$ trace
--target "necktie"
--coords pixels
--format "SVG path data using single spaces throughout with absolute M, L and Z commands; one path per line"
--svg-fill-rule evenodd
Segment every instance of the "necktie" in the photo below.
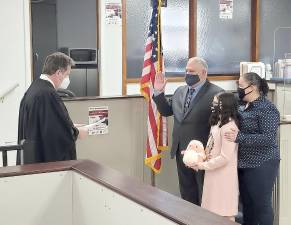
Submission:
M 187 95 L 187 96 L 184 107 L 184 113 L 186 113 L 188 109 L 189 108 L 193 93 L 195 92 L 195 89 L 189 89 Z

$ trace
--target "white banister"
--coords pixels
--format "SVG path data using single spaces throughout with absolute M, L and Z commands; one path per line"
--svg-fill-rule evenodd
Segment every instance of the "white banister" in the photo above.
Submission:
M 15 83 L 13 84 L 7 88 L 2 91 L 0 91 L 0 100 L 3 101 L 5 97 L 9 94 L 15 89 L 19 86 L 19 83 Z

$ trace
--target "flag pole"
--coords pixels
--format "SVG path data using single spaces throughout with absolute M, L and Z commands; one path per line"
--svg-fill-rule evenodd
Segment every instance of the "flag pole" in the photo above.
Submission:
M 156 186 L 155 183 L 155 173 L 152 169 L 151 172 L 151 186 L 155 187 Z
M 161 22 L 160 18 L 161 6 L 161 0 L 158 0 L 158 21 L 157 25 L 158 35 L 158 52 L 157 69 L 158 69 L 157 71 L 159 74 L 162 70 L 161 53 Z M 151 172 L 151 185 L 155 187 L 156 185 L 156 178 L 155 173 L 152 169 Z M 157 142 L 157 147 L 158 149 L 160 142 L 159 144 L 159 139 L 160 129 L 158 129 L 158 134 Z M 159 113 L 159 117 L 161 116 Z
M 161 168 L 161 155 L 162 151 L 167 149 L 168 142 L 167 135 L 167 127 L 165 118 L 161 116 L 157 109 L 156 105 L 152 98 L 153 92 L 153 87 L 157 74 L 164 71 L 164 64 L 162 52 L 161 33 L 161 12 L 162 0 L 153 0 L 153 8 L 147 41 L 146 42 L 144 61 L 141 82 L 140 80 L 141 88 L 141 93 L 147 101 L 148 105 L 148 117 L 147 119 L 148 131 L 146 147 L 146 151 L 145 164 L 151 168 L 151 181 L 152 187 L 156 185 L 155 175 L 160 172 Z

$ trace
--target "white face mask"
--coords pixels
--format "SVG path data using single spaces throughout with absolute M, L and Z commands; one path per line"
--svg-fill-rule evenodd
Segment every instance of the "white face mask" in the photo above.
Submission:
M 67 89 L 68 85 L 69 87 L 70 81 L 69 76 L 66 76 L 66 77 L 62 82 L 59 88 L 66 89 Z

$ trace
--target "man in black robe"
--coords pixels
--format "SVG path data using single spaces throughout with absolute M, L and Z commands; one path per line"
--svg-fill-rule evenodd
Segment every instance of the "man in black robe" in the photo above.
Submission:
M 80 131 L 76 128 L 70 118 L 66 108 L 62 100 L 58 95 L 56 89 L 61 88 L 66 88 L 69 84 L 69 75 L 74 62 L 71 58 L 62 53 L 53 53 L 46 58 L 41 76 L 33 82 L 26 92 L 20 104 L 18 131 L 18 143 L 25 139 L 26 144 L 23 153 L 23 164 L 30 163 L 71 160 L 76 159 L 76 151 L 75 142 Z M 20 160 L 20 156 L 18 154 L 18 164 Z

